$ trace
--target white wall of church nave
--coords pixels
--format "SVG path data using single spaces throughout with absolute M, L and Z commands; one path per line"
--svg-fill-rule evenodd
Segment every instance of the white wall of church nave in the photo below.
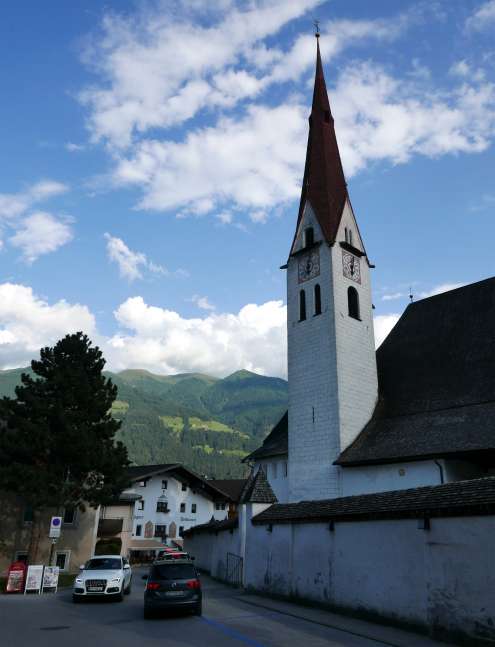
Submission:
M 480 468 L 466 461 L 450 460 L 439 460 L 437 465 L 434 460 L 425 460 L 379 465 L 370 465 L 342 468 L 342 480 L 343 496 L 397 490 L 442 484 L 442 478 L 444 483 L 482 477 L 486 475 Z
M 285 503 L 289 501 L 288 456 L 282 457 L 273 457 L 261 460 L 254 464 L 254 472 L 256 473 L 261 465 L 264 470 L 271 487 L 279 503 Z
M 336 361 L 333 304 L 331 293 L 332 278 L 331 249 L 324 243 L 319 247 L 320 261 L 320 275 L 302 283 L 298 283 L 298 257 L 290 257 L 287 270 L 288 340 L 289 426 L 289 497 L 291 501 L 328 498 L 339 495 L 339 482 L 338 471 L 332 464 L 339 452 Z M 313 226 L 315 241 L 322 240 L 321 230 L 311 208 L 307 205 L 302 226 Z M 316 282 L 321 285 L 322 314 L 314 317 L 313 293 Z M 307 316 L 305 321 L 299 322 L 299 291 L 305 289 Z
M 373 325 L 371 279 L 366 257 L 360 258 L 361 280 L 360 284 L 343 276 L 342 251 L 339 242 L 345 240 L 345 227 L 353 231 L 353 245 L 364 252 L 350 204 L 346 202 L 336 242 L 332 249 L 333 276 L 335 311 L 335 323 L 338 389 L 338 403 L 340 415 L 340 451 L 344 450 L 359 434 L 371 417 L 377 400 L 378 387 Z M 360 314 L 361 322 L 348 315 L 348 290 L 351 286 L 357 289 L 359 297 Z

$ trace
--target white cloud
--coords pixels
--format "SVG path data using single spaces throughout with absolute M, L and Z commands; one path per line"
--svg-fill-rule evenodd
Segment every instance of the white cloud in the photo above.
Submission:
M 70 225 L 66 222 L 62 222 L 49 213 L 38 211 L 23 219 L 15 234 L 9 238 L 9 243 L 13 246 L 19 248 L 22 252 L 23 257 L 26 262 L 31 263 L 42 255 L 53 252 L 63 245 L 69 242 L 74 237 Z
M 206 296 L 194 295 L 188 300 L 197 305 L 198 308 L 208 311 L 213 311 L 217 308 L 212 304 L 211 304 Z
M 0 365 L 3 369 L 27 365 L 31 359 L 39 355 L 39 350 L 42 346 L 53 344 L 68 333 L 81 330 L 90 335 L 95 336 L 95 319 L 86 306 L 77 304 L 69 304 L 64 299 L 50 305 L 47 301 L 35 295 L 30 287 L 11 283 L 2 283 L 0 287 Z
M 298 196 L 304 158 L 304 143 L 306 135 L 306 112 L 301 106 L 284 105 L 276 108 L 252 105 L 244 118 L 236 119 L 222 118 L 215 128 L 206 128 L 191 132 L 184 142 L 146 140 L 137 145 L 133 156 L 127 159 L 121 158 L 115 171 L 115 183 L 122 185 L 138 185 L 145 191 L 139 207 L 146 209 L 166 210 L 182 207 L 193 209 L 199 204 L 209 206 L 211 210 L 234 203 L 244 207 L 264 208 Z
M 9 219 L 17 217 L 24 213 L 35 204 L 66 192 L 69 188 L 67 185 L 53 180 L 42 180 L 29 186 L 23 191 L 17 193 L 7 194 L 6 193 L 0 194 L 0 218 Z
M 210 313 L 203 318 L 185 319 L 176 312 L 147 305 L 140 296 L 124 301 L 114 314 L 121 327 L 132 332 L 116 335 L 108 341 L 108 355 L 115 368 L 140 367 L 164 373 L 191 371 L 209 372 L 218 375 L 226 375 L 242 367 L 268 375 L 286 375 L 286 306 L 280 301 L 271 301 L 261 305 L 251 304 L 245 306 L 236 314 L 220 314 Z
M 384 301 L 396 300 L 404 297 L 408 295 L 407 294 L 402 292 L 394 292 L 396 293 L 385 294 L 380 298 Z
M 418 298 L 421 299 L 437 295 L 452 290 L 462 287 L 467 284 L 460 282 L 456 283 L 446 283 L 440 284 L 434 287 L 430 290 L 419 293 Z
M 85 150 L 86 146 L 81 144 L 77 144 L 72 142 L 67 142 L 65 145 L 65 149 L 70 152 L 81 152 Z
M 495 0 L 489 0 L 481 5 L 466 22 L 466 28 L 471 31 L 482 31 L 491 28 L 495 23 Z
M 122 239 L 112 236 L 108 233 L 105 233 L 107 254 L 110 261 L 114 262 L 118 265 L 120 276 L 131 281 L 143 278 L 143 271 L 148 271 L 152 273 L 169 277 L 174 276 L 180 278 L 185 278 L 189 276 L 188 272 L 182 269 L 171 272 L 167 268 L 152 261 L 143 253 L 134 251 L 127 246 Z
M 94 140 L 106 139 L 118 148 L 131 144 L 133 134 L 141 134 L 152 128 L 166 128 L 189 119 L 205 107 L 230 107 L 243 98 L 255 96 L 262 88 L 262 80 L 246 69 L 235 69 L 240 62 L 249 62 L 251 54 L 259 62 L 263 49 L 262 40 L 276 33 L 288 23 L 320 4 L 321 0 L 275 0 L 265 1 L 259 0 L 249 4 L 247 10 L 229 6 L 216 23 L 206 25 L 204 20 L 190 20 L 188 15 L 165 10 L 163 5 L 156 11 L 144 10 L 127 18 L 121 15 L 107 13 L 103 20 L 101 33 L 86 50 L 83 60 L 91 65 L 103 82 L 80 92 L 80 99 L 90 110 L 88 125 Z
M 401 315 L 393 313 L 394 314 L 380 315 L 374 317 L 374 326 L 375 346 L 377 349 L 388 335 L 399 319 Z

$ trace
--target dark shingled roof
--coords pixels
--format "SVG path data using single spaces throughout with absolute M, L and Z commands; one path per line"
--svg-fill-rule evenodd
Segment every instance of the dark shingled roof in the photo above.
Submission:
M 241 495 L 239 503 L 276 503 L 278 500 L 273 491 L 268 481 L 264 470 L 260 467 L 256 474 L 252 473 L 248 479 Z
M 207 481 L 218 489 L 225 493 L 233 502 L 238 502 L 242 493 L 243 489 L 246 485 L 247 479 L 211 479 Z
M 310 203 L 315 213 L 327 243 L 334 244 L 348 193 L 334 127 L 334 120 L 331 113 L 318 42 L 312 109 L 311 113 L 305 166 L 296 233 L 302 219 L 306 202 Z
M 210 533 L 214 533 L 227 530 L 232 530 L 238 527 L 238 517 L 231 519 L 227 519 L 219 521 L 216 521 L 212 518 L 208 523 L 197 525 L 183 531 L 183 536 L 186 536 L 206 532 Z
M 244 458 L 242 462 L 257 460 L 263 458 L 288 454 L 288 413 L 286 412 L 264 440 L 263 445 Z
M 202 477 L 180 463 L 174 463 L 172 464 L 161 464 L 138 466 L 132 466 L 127 468 L 127 473 L 131 481 L 146 480 L 154 476 L 162 474 L 168 474 L 172 477 L 187 484 L 193 489 L 197 490 L 202 494 L 214 500 L 218 499 L 221 500 L 229 499 L 228 494 L 216 487 L 213 482 Z
M 487 450 L 495 451 L 495 277 L 410 304 L 392 331 L 377 351 L 377 360 L 379 384 L 379 400 L 372 418 L 358 437 L 338 458 L 337 464 L 347 466 L 440 456 L 465 455 L 482 451 L 487 458 Z
M 495 514 L 495 476 L 480 479 L 454 482 L 442 485 L 424 487 L 314 501 L 273 505 L 252 519 L 253 524 L 312 523 L 330 521 L 351 521 L 389 519 L 488 515 Z

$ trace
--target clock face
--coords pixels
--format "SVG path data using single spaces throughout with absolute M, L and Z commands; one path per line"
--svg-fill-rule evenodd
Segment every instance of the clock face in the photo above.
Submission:
M 352 254 L 344 251 L 342 252 L 343 272 L 344 276 L 358 283 L 361 283 L 360 264 L 360 260 Z
M 298 270 L 298 282 L 301 283 L 309 280 L 319 275 L 320 273 L 320 267 L 319 250 L 315 250 L 308 254 L 306 254 L 299 259 Z

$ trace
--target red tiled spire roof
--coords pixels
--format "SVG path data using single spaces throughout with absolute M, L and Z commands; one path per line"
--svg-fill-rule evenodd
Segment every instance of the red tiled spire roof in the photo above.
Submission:
M 308 139 L 306 159 L 297 226 L 301 220 L 306 202 L 309 201 L 316 215 L 326 241 L 330 244 L 334 243 L 347 196 L 347 188 L 341 161 L 326 87 L 317 34 L 317 51 L 315 81 Z

